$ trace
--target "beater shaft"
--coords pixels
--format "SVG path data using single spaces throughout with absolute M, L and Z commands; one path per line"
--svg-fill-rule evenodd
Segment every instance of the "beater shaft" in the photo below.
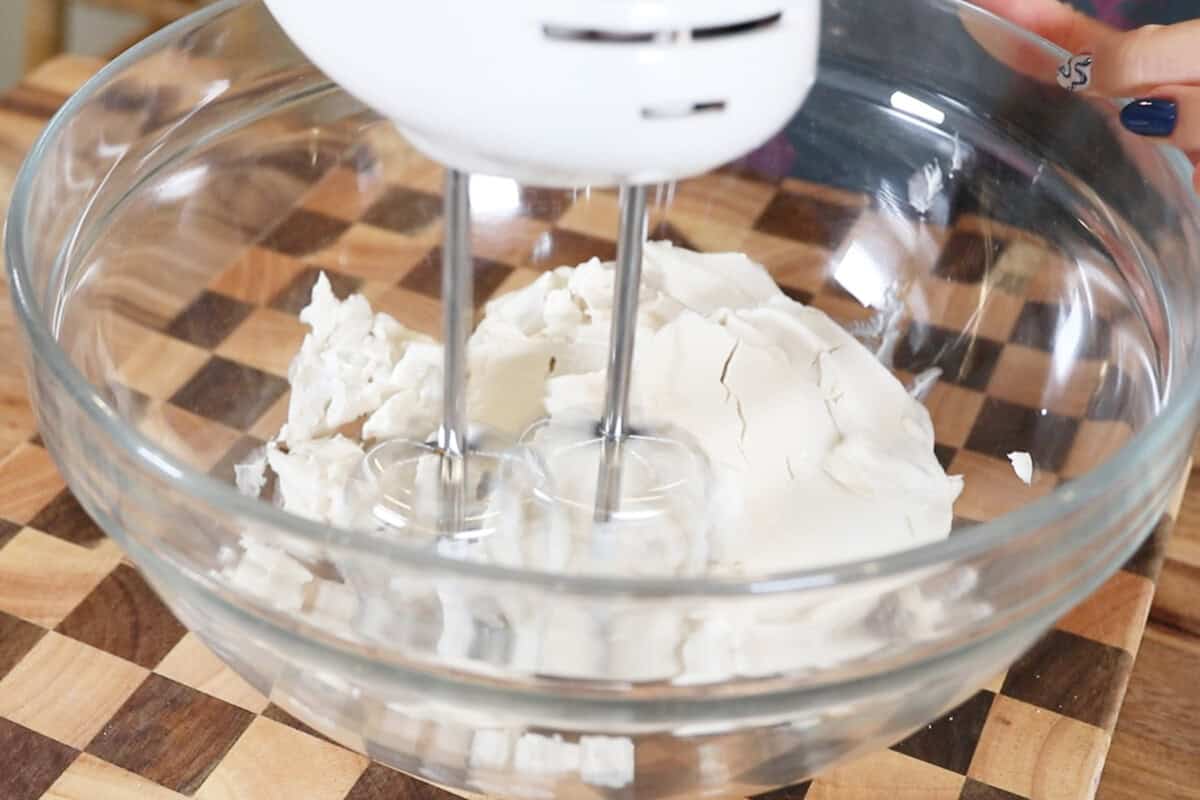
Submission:
M 441 526 L 448 533 L 461 532 L 464 523 L 467 477 L 468 421 L 466 403 L 466 374 L 467 342 L 474 310 L 473 293 L 473 266 L 469 239 L 470 223 L 469 176 L 457 170 L 446 169 L 443 204 L 444 230 L 442 257 L 442 304 L 444 348 L 442 421 L 438 433 L 438 444 L 441 457 Z
M 620 195 L 620 215 L 617 260 L 614 283 L 614 301 L 607 372 L 605 410 L 601 425 L 603 444 L 596 499 L 595 518 L 597 522 L 607 522 L 616 508 L 620 494 L 622 443 L 628 433 L 627 417 L 636 332 L 638 301 L 642 270 L 643 248 L 646 236 L 646 187 L 642 185 L 622 187 Z

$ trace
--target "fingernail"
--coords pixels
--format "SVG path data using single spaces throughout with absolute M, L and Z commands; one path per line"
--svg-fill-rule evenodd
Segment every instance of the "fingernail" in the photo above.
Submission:
M 1062 88 L 1072 92 L 1078 92 L 1083 91 L 1089 87 L 1092 81 L 1092 69 L 1094 61 L 1094 55 L 1087 53 L 1070 56 L 1057 70 L 1057 81 Z
M 1176 101 L 1160 98 L 1143 98 L 1132 101 L 1124 107 L 1121 113 L 1121 120 L 1124 127 L 1135 134 L 1150 137 L 1167 137 L 1174 133 L 1178 120 L 1178 107 Z

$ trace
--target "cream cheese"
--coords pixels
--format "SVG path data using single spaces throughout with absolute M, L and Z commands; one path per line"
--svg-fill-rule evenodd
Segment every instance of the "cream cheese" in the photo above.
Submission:
M 689 433 L 708 457 L 720 499 L 699 572 L 726 575 L 754 575 L 880 556 L 947 537 L 962 480 L 947 476 L 933 455 L 934 433 L 928 412 L 871 352 L 822 312 L 787 298 L 762 267 L 741 254 L 699 254 L 663 242 L 646 245 L 631 403 L 633 419 L 668 423 Z M 440 401 L 440 347 L 372 309 L 360 294 L 338 301 L 323 276 L 301 318 L 311 329 L 290 369 L 292 392 L 287 423 L 266 453 L 285 510 L 337 525 L 369 524 L 367 508 L 356 508 L 346 485 L 367 443 L 396 436 L 423 437 L 435 429 Z M 492 301 L 470 342 L 468 406 L 472 420 L 516 436 L 539 419 L 601 414 L 613 284 L 613 265 L 594 261 L 546 273 L 531 285 Z M 572 571 L 621 570 L 620 560 L 606 566 L 590 556 L 537 564 L 519 550 L 503 559 L 511 565 Z M 638 552 L 637 573 L 696 571 L 694 559 L 671 557 L 656 565 Z M 252 462 L 239 470 L 239 482 L 252 491 L 262 483 Z M 359 441 L 337 433 L 354 420 L 364 420 Z M 590 539 L 590 529 L 568 533 L 576 545 Z

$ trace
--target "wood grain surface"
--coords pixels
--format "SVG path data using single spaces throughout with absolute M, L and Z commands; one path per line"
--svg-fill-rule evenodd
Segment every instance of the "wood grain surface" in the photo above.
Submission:
M 315 746 L 295 722 L 221 665 L 156 602 L 134 570 L 119 564 L 121 555 L 86 522 L 42 448 L 29 444 L 36 431 L 24 386 L 6 281 L 0 278 L 0 473 L 0 518 L 11 521 L 0 529 L 0 669 L 0 751 L 30 749 L 21 773 L 0 772 L 0 798 L 35 796 L 83 800 L 176 797 L 197 791 L 209 798 L 242 797 L 246 786 L 296 786 L 358 774 L 353 797 L 423 796 L 411 780 L 348 753 Z M 1145 612 L 1146 599 L 1133 577 L 1108 583 L 1102 613 L 1091 603 L 1064 619 L 1049 648 L 1095 655 L 1060 688 L 1064 705 L 1088 694 L 1097 676 L 1133 672 L 1124 705 L 1087 705 L 1077 720 L 1040 713 L 1051 687 L 1019 684 L 995 686 L 976 716 L 966 704 L 956 725 L 979 727 L 974 754 L 943 747 L 925 754 L 920 736 L 821 779 L 807 797 L 823 797 L 846 784 L 836 797 L 894 797 L 908 756 L 947 761 L 944 767 L 968 777 L 922 787 L 921 797 L 1069 796 L 1104 757 L 1104 744 L 1089 725 L 1105 726 L 1120 713 L 1097 796 L 1105 800 L 1200 797 L 1200 493 L 1199 489 L 1187 492 L 1140 649 L 1127 638 Z M 221 370 L 221 356 L 253 366 L 256 390 L 270 406 L 298 332 L 285 307 L 305 295 L 314 277 L 286 254 L 291 243 L 284 238 L 247 254 L 248 270 L 225 272 L 223 293 L 199 298 L 193 312 L 227 320 L 231 330 L 245 331 L 249 322 L 290 343 L 251 362 L 236 333 L 225 339 L 205 368 Z M 17 166 L 51 112 L 100 65 L 95 61 L 64 56 L 46 63 L 17 88 L 0 96 L 0 214 L 5 213 Z M 548 231 L 531 222 L 529 238 L 550 237 L 539 250 L 569 263 L 592 222 L 581 214 Z M 160 371 L 156 383 L 133 388 L 211 418 L 222 414 L 221 399 L 185 385 L 167 386 Z M 388 218 L 374 226 L 328 232 L 367 271 L 376 248 L 390 247 Z M 792 195 L 772 200 L 751 194 L 731 199 L 730 215 L 783 220 L 797 210 L 772 204 L 814 202 Z M 162 348 L 172 348 L 191 375 L 189 316 L 176 317 L 172 335 L 145 342 L 145 358 L 161 362 Z M 310 750 L 303 775 L 275 774 L 270 753 Z M 300 210 L 329 225 L 337 222 L 326 197 L 315 191 Z M 1014 349 L 998 367 L 1022 374 L 1038 369 L 1037 360 Z M 508 286 L 504 251 L 487 252 L 497 286 Z M 1054 759 L 1058 769 L 1033 775 L 1012 767 L 1031 759 Z M 49 563 L 58 592 L 21 592 L 22 583 L 50 579 Z M 413 193 L 379 205 L 383 210 L 425 201 Z M 532 219 L 554 197 L 528 196 Z M 1036 648 L 1024 658 L 1033 675 L 1046 651 Z M 130 608 L 129 624 L 114 624 L 111 609 Z M 252 298 L 274 298 L 280 308 L 264 308 Z M 418 263 L 407 280 L 428 279 Z M 159 752 L 147 751 L 145 741 L 160 741 Z M 42 730 L 20 728 L 25 717 Z M 221 761 L 210 776 L 201 766 Z M 697 240 L 715 232 L 688 231 Z M 1139 652 L 1133 664 L 1120 651 Z M 348 787 L 327 786 L 330 797 Z M 932 402 L 960 402 L 949 394 Z M 91 741 L 87 754 L 71 750 Z M 1064 470 L 1076 454 L 1063 453 Z M 40 702 L 36 716 L 23 709 Z M 827 214 L 821 224 L 841 224 Z

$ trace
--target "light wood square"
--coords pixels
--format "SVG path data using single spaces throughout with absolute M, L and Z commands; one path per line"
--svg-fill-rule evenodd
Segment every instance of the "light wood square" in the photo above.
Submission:
M 1134 434 L 1129 424 L 1121 421 L 1098 421 L 1085 419 L 1081 423 L 1061 473 L 1066 478 L 1078 477 L 1103 464 L 1129 442 Z
M 994 265 L 991 276 L 991 284 L 1008 294 L 1018 298 L 1044 302 L 1058 302 L 1061 298 L 1063 284 L 1067 269 L 1067 262 L 1062 255 L 1036 243 L 1017 238 L 1007 244 Z M 980 232 L 991 236 L 994 232 L 991 225 L 981 226 Z
M 1121 648 L 1132 654 L 1136 654 L 1155 592 L 1155 586 L 1152 581 L 1129 572 L 1118 571 L 1095 593 L 1060 620 L 1056 627 L 1089 639 Z
M 1103 363 L 1094 361 L 1073 360 L 1063 369 L 1050 353 L 1016 344 L 1010 344 L 1004 347 L 993 371 L 988 387 L 990 396 L 1030 408 L 1041 409 L 1066 417 L 1083 417 L 1094 394 L 1101 384 Z
M 24 525 L 65 488 L 65 483 L 47 450 L 29 443 L 23 443 L 5 457 L 0 463 L 0 486 L 5 487 L 0 494 L 0 518 Z
M 83 749 L 150 673 L 144 668 L 62 635 L 50 631 L 0 682 L 0 715 L 72 747 Z
M 681 182 L 676 186 L 670 201 L 670 210 L 706 219 L 710 221 L 732 226 L 750 229 L 777 192 L 776 186 L 723 173 L 710 173 L 699 177 Z
M 278 432 L 287 419 L 290 399 L 290 392 L 285 392 L 255 423 L 249 431 L 250 435 L 264 441 L 272 439 Z
M 1003 342 L 1007 341 L 1020 314 L 1024 304 L 1022 299 L 1012 294 L 998 290 L 985 283 L 964 283 L 941 279 L 934 276 L 926 276 L 914 285 L 908 296 L 914 318 L 948 329 Z
M 144 336 L 141 343 L 118 368 L 118 380 L 154 399 L 167 399 L 199 371 L 209 358 L 209 353 L 203 349 L 166 335 L 148 331 Z
M 391 149 L 392 155 L 382 162 L 382 177 L 389 183 L 439 196 L 442 194 L 445 181 L 445 169 L 441 165 L 426 158 L 415 150 L 405 144 Z
M 74 609 L 120 561 L 119 551 L 114 548 L 86 549 L 26 527 L 0 550 L 0 610 L 51 629 Z
M 369 764 L 367 758 L 260 716 L 249 727 L 196 793 L 197 800 L 286 800 L 303 797 L 307 800 L 342 800 Z
M 526 268 L 515 268 L 511 274 L 504 279 L 493 294 L 492 299 L 498 298 L 508 293 L 527 287 L 544 274 L 543 271 Z
M 1098 728 L 1002 695 L 995 699 L 967 774 L 974 779 L 1020 796 L 1042 800 L 1079 800 L 1081 787 L 1094 787 L 1098 781 L 1108 743 L 1108 735 Z
M 222 344 L 216 353 L 231 360 L 286 378 L 291 361 L 300 348 L 308 329 L 299 319 L 289 314 L 268 308 L 259 308 L 254 310 Z
M 158 403 L 150 407 L 138 423 L 138 429 L 156 445 L 197 469 L 206 470 L 215 465 L 231 448 L 240 437 L 238 432 L 212 420 L 193 414 L 170 403 Z
M 571 206 L 558 220 L 555 227 L 609 241 L 615 241 L 617 237 L 619 214 L 618 197 L 614 194 L 592 191 L 586 191 L 578 194 Z
M 997 459 L 966 450 L 960 450 L 946 471 L 952 475 L 961 475 L 964 479 L 964 489 L 954 507 L 955 514 L 976 521 L 989 521 L 1030 503 L 1050 493 L 1058 483 L 1056 475 L 1037 469 L 1036 463 L 1032 485 L 1027 485 L 1017 477 L 1009 461 Z
M 181 800 L 184 796 L 84 752 L 75 760 L 43 796 L 40 800 Z
M 426 334 L 434 338 L 440 338 L 441 330 L 441 306 L 438 300 L 420 293 L 401 287 L 374 286 L 364 288 L 363 292 L 376 312 L 386 313 L 411 330 Z
M 154 672 L 254 713 L 260 713 L 267 705 L 269 701 L 223 662 L 193 633 L 188 633 L 170 652 L 156 668 Z
M 983 406 L 985 399 L 983 394 L 969 389 L 945 382 L 938 382 L 931 389 L 924 402 L 930 412 L 934 425 L 936 442 L 951 447 L 961 447 L 966 442 Z
M 685 213 L 671 212 L 666 219 L 702 252 L 733 252 L 744 253 L 753 261 L 765 267 L 775 280 L 782 286 L 801 289 L 816 293 L 825 282 L 830 264 L 831 255 L 827 250 L 811 244 L 758 232 L 753 229 L 712 223 Z
M 866 195 L 823 184 L 813 183 L 805 180 L 794 178 L 786 178 L 782 184 L 782 189 L 787 192 L 813 198 L 828 203 L 845 206 L 851 208 L 866 208 L 870 203 L 870 198 Z
M 475 256 L 493 260 L 516 266 L 526 264 L 535 245 L 541 237 L 552 229 L 551 225 L 540 220 L 519 216 L 509 216 L 491 217 L 483 216 L 472 223 L 472 248 Z
M 254 305 L 265 305 L 296 278 L 306 268 L 299 260 L 265 248 L 251 247 L 239 258 L 227 267 L 210 285 L 211 290 Z
M 307 193 L 300 204 L 303 208 L 350 222 L 356 222 L 387 187 L 377 170 L 358 171 L 346 166 L 338 166 L 331 170 Z
M 355 224 L 327 248 L 307 256 L 307 262 L 366 280 L 393 285 L 429 253 L 433 245 L 427 236 L 413 237 L 366 224 Z
M 958 800 L 964 781 L 962 776 L 941 768 L 889 750 L 882 750 L 835 768 L 819 776 L 810 787 L 806 800 L 877 800 L 885 797 L 891 800 Z

